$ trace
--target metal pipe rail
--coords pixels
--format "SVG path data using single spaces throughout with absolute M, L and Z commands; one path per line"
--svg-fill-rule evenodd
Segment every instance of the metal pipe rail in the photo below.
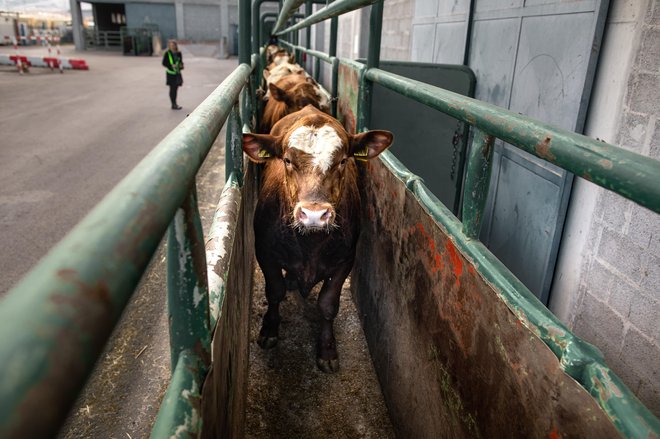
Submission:
M 162 141 L 36 266 L 3 299 L 0 305 L 0 332 L 6 336 L 0 341 L 0 437 L 49 437 L 54 436 L 86 380 L 165 232 L 170 227 L 170 259 L 176 253 L 170 272 L 177 289 L 170 292 L 170 301 L 177 297 L 181 306 L 172 316 L 173 365 L 174 374 L 172 387 L 189 385 L 191 369 L 196 373 L 194 379 L 200 383 L 208 366 L 210 333 L 204 243 L 199 241 L 199 221 L 194 190 L 195 176 L 239 96 L 252 70 L 250 64 L 241 64 L 218 88 Z M 173 431 L 177 418 L 166 417 L 158 431 Z M 186 401 L 188 415 L 196 408 L 193 399 Z M 205 306 L 207 311 L 188 314 L 188 310 L 202 311 Z M 192 432 L 199 426 L 190 425 Z
M 302 29 L 330 18 L 337 17 L 345 13 L 353 11 L 378 2 L 382 2 L 382 0 L 337 0 L 298 23 L 283 30 L 276 31 L 274 34 L 280 36 L 293 31 Z
M 378 69 L 366 69 L 365 78 L 469 124 L 487 134 L 505 141 L 523 150 L 636 202 L 660 214 L 660 161 L 649 158 L 627 150 L 543 123 L 485 102 L 480 101 Z M 466 187 L 466 196 L 471 191 Z
M 464 201 L 461 222 L 428 190 L 419 177 L 410 172 L 389 151 L 381 154 L 382 161 L 407 187 L 434 218 L 444 227 L 451 238 L 462 251 L 476 262 L 477 271 L 496 287 L 499 295 L 525 326 L 537 335 L 555 354 L 565 372 L 576 380 L 595 398 L 617 428 L 627 437 L 642 438 L 660 434 L 660 423 L 605 364 L 602 356 L 596 348 L 573 335 L 478 239 L 486 197 L 489 189 L 494 139 L 499 138 L 523 150 L 621 195 L 660 214 L 660 161 L 647 157 L 552 126 L 492 105 L 378 69 L 382 18 L 382 0 L 337 0 L 293 26 L 276 32 L 281 35 L 306 28 L 329 18 L 333 20 L 331 28 L 336 31 L 336 20 L 339 15 L 376 3 L 371 12 L 369 48 L 366 66 L 352 61 L 335 57 L 336 45 L 330 55 L 287 43 L 292 49 L 306 53 L 335 66 L 340 62 L 352 66 L 360 77 L 357 114 L 357 131 L 365 130 L 369 124 L 371 105 L 371 86 L 378 84 L 471 125 L 475 131 L 466 171 L 466 182 L 463 189 Z M 333 71 L 333 93 L 336 97 L 336 71 Z M 604 385 L 608 395 L 603 397 Z

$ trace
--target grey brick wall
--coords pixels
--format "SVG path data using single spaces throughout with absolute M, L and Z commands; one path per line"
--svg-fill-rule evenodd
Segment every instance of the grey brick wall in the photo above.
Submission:
M 389 0 L 384 3 L 383 18 L 383 24 L 381 40 L 381 59 L 386 60 L 411 61 L 411 42 L 410 35 L 412 27 L 413 9 L 414 4 L 412 0 Z
M 570 324 L 576 334 L 599 347 L 609 365 L 656 416 L 660 416 L 660 216 L 613 193 L 601 190 L 586 247 L 588 254 L 585 260 L 577 304 Z M 629 77 L 616 143 L 633 151 L 660 159 L 660 44 L 660 0 L 649 0 L 643 19 L 637 53 Z

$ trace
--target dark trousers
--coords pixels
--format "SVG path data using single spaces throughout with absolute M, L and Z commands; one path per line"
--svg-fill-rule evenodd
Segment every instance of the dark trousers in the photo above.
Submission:
M 176 103 L 177 97 L 177 93 L 178 85 L 170 85 L 169 88 L 170 89 L 169 94 L 172 106 L 176 106 L 178 104 Z

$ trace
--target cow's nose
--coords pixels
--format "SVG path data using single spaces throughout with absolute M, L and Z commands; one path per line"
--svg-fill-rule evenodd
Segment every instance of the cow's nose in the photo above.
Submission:
M 319 227 L 325 227 L 332 223 L 333 217 L 333 210 L 331 205 L 327 203 L 309 203 L 311 204 L 300 205 L 296 213 L 297 220 L 304 226 L 312 228 Z

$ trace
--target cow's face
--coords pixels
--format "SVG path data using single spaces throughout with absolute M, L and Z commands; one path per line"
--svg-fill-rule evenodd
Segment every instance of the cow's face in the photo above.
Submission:
M 266 135 L 244 134 L 243 141 L 243 148 L 252 161 L 261 162 L 270 161 L 274 165 L 282 168 L 283 181 L 275 183 L 284 185 L 283 189 L 287 196 L 291 225 L 302 233 L 329 231 L 336 226 L 336 211 L 346 190 L 357 190 L 356 186 L 355 159 L 367 160 L 377 156 L 392 143 L 392 133 L 385 131 L 371 131 L 357 135 L 348 135 L 337 121 L 330 117 L 315 119 L 313 123 L 306 123 L 304 118 L 291 126 L 285 133 L 279 136 Z

